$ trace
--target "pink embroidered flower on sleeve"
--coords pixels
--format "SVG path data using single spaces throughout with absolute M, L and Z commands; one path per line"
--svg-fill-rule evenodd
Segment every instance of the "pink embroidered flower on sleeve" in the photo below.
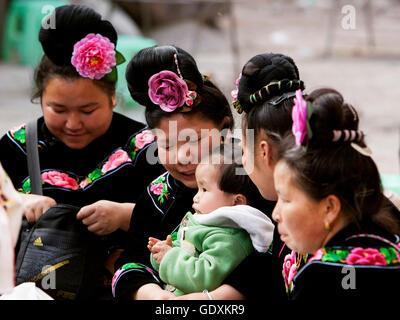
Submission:
M 78 184 L 76 180 L 68 176 L 67 174 L 56 171 L 48 171 L 43 173 L 42 173 L 41 177 L 43 182 L 56 186 L 69 189 L 76 190 L 79 188 Z
M 163 183 L 159 183 L 151 185 L 150 190 L 150 191 L 156 195 L 161 195 L 163 193 L 164 185 Z
M 99 34 L 90 33 L 84 38 L 75 44 L 72 57 L 71 62 L 81 76 L 87 78 L 99 80 L 112 71 L 112 67 L 116 66 L 117 63 L 115 53 L 115 45 L 106 37 L 104 37 Z
M 300 89 L 296 91 L 296 96 L 294 99 L 294 105 L 292 111 L 292 121 L 293 119 L 292 131 L 295 137 L 296 144 L 300 146 L 307 134 L 307 103 L 304 99 L 302 95 L 302 91 Z
M 110 156 L 108 160 L 103 166 L 101 170 L 104 173 L 113 170 L 123 164 L 128 162 L 132 162 L 132 161 L 128 154 L 124 150 L 120 149 L 119 149 Z
M 136 148 L 141 149 L 148 144 L 154 141 L 155 138 L 151 131 L 152 130 L 145 130 L 140 133 L 141 134 L 136 135 L 135 140 L 135 144 Z
M 387 263 L 383 255 L 376 249 L 372 248 L 368 248 L 364 249 L 360 247 L 359 247 L 352 249 L 346 259 L 346 263 L 352 265 L 386 265 Z

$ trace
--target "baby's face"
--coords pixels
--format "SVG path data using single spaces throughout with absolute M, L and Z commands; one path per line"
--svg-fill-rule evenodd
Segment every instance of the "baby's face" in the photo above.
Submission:
M 194 202 L 192 208 L 199 214 L 207 214 L 221 207 L 226 206 L 230 206 L 234 205 L 234 195 L 223 191 L 219 189 L 218 184 L 220 176 L 219 167 L 215 165 L 209 164 L 202 164 L 202 163 L 197 166 L 195 174 L 198 187 L 198 191 L 193 200 Z

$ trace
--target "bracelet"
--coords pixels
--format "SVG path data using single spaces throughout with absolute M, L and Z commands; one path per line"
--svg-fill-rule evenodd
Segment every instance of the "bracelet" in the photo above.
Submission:
M 208 290 L 205 289 L 205 291 L 204 289 L 202 293 L 206 294 L 209 300 L 213 300 L 213 299 L 211 295 Z

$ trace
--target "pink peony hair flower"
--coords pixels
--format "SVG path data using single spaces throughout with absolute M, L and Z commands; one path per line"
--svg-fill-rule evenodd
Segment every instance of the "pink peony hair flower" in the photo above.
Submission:
M 162 183 L 159 183 L 155 184 L 150 187 L 150 191 L 154 193 L 156 195 L 161 195 L 164 188 L 164 184 Z
M 186 82 L 173 72 L 165 70 L 153 75 L 149 80 L 148 83 L 149 88 L 148 92 L 150 100 L 155 104 L 159 105 L 162 110 L 166 112 L 171 112 L 184 105 L 191 97 L 188 98 L 191 92 L 188 88 Z
M 103 166 L 101 170 L 104 174 L 105 173 L 114 169 L 125 163 L 129 162 L 133 162 L 132 161 L 128 154 L 124 150 L 120 149 L 119 149 L 110 156 L 108 160 Z
M 348 255 L 346 259 L 346 263 L 352 265 L 356 264 L 359 265 L 386 265 L 387 263 L 383 255 L 376 249 L 372 248 L 368 248 L 364 249 L 360 247 L 359 247 L 352 249 L 349 255 Z
M 69 189 L 75 190 L 79 188 L 78 184 L 76 180 L 68 176 L 67 174 L 56 171 L 48 171 L 43 173 L 42 173 L 41 177 L 43 182 L 56 186 Z
M 296 96 L 294 99 L 294 106 L 292 110 L 292 121 L 293 119 L 292 131 L 295 137 L 296 144 L 300 146 L 307 134 L 307 103 L 304 99 L 300 89 L 296 91 Z
M 145 130 L 143 131 L 135 137 L 135 144 L 136 148 L 141 149 L 148 144 L 154 141 L 155 138 L 151 130 Z
M 75 44 L 72 57 L 71 62 L 81 76 L 87 78 L 99 80 L 112 71 L 112 67 L 115 67 L 117 63 L 116 58 L 115 45 L 106 37 L 104 37 L 99 34 L 90 33 L 84 38 Z

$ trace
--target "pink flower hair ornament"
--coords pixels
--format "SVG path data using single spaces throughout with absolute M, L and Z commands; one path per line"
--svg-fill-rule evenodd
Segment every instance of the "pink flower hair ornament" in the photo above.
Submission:
M 305 101 L 301 89 L 296 91 L 296 96 L 294 99 L 294 105 L 292 111 L 292 117 L 293 123 L 292 128 L 292 132 L 295 137 L 296 145 L 300 146 L 302 145 L 306 137 L 308 141 L 312 138 L 312 131 L 310 127 L 309 123 L 312 113 L 314 109 L 313 105 L 309 102 Z
M 182 108 L 181 112 L 189 112 L 194 105 L 194 102 L 197 96 L 195 89 L 196 85 L 190 81 L 184 80 L 172 71 L 165 70 L 155 74 L 149 79 L 148 84 L 149 88 L 148 93 L 150 100 L 155 104 L 159 105 L 162 110 L 166 112 L 172 112 L 179 108 Z M 189 90 L 188 84 L 193 87 L 194 90 Z
M 122 54 L 115 50 L 115 46 L 108 38 L 98 34 L 90 33 L 84 38 L 77 42 L 74 46 L 73 53 L 71 59 L 71 63 L 82 77 L 97 80 L 104 79 L 108 81 L 115 82 L 117 81 L 117 73 L 116 66 L 126 61 Z

